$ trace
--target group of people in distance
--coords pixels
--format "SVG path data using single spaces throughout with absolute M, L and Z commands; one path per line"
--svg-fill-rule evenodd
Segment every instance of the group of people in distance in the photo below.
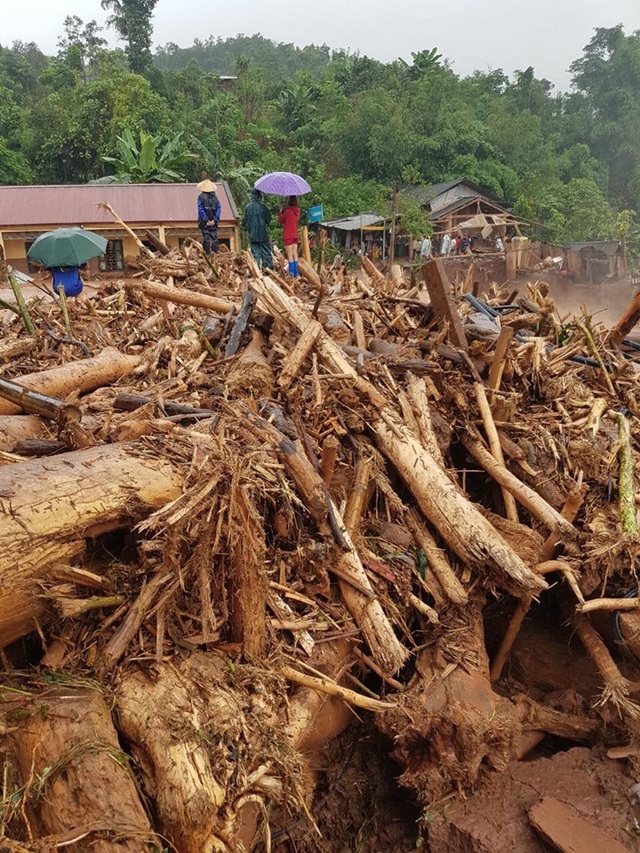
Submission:
M 436 257 L 447 257 L 459 255 L 468 255 L 472 253 L 473 241 L 472 237 L 461 232 L 455 233 L 442 232 L 429 236 L 425 236 L 422 241 L 419 250 L 421 261 Z M 495 251 L 500 254 L 505 253 L 504 242 L 500 235 L 495 236 Z
M 445 257 L 471 254 L 472 243 L 472 239 L 469 235 L 444 232 L 442 233 L 437 233 L 432 236 L 425 236 L 422 241 L 420 249 L 420 258 L 424 260 L 438 256 Z
M 243 226 L 248 235 L 252 254 L 258 265 L 267 269 L 273 269 L 273 254 L 269 231 L 271 212 L 263 200 L 263 194 L 255 188 L 251 191 L 251 199 L 244 212 Z M 198 223 L 202 236 L 203 249 L 207 254 L 218 251 L 218 226 L 221 210 L 220 202 L 216 194 L 217 187 L 211 180 L 204 180 L 197 186 L 200 191 L 198 198 Z M 290 196 L 279 212 L 278 219 L 283 229 L 283 241 L 290 275 L 295 278 L 299 277 L 298 262 L 298 229 L 300 217 L 300 210 L 295 196 Z

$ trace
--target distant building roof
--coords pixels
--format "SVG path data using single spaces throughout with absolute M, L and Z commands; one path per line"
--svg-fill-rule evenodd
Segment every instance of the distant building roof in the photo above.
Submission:
M 101 203 L 109 203 L 128 225 L 157 222 L 162 224 L 197 221 L 196 203 L 198 192 L 196 183 L 144 184 L 0 186 L 0 229 L 13 227 L 64 226 L 82 225 L 91 226 L 113 225 L 113 220 L 109 213 L 99 207 Z M 237 208 L 226 182 L 218 182 L 217 194 L 221 204 L 221 221 L 237 223 L 238 219 Z
M 347 231 L 353 231 L 372 226 L 384 223 L 384 218 L 374 213 L 369 212 L 339 219 L 325 221 L 321 223 L 324 227 Z
M 621 246 L 620 241 L 609 241 L 603 241 L 579 242 L 564 244 L 563 248 L 575 251 L 580 251 L 584 249 L 592 249 L 603 253 L 608 256 L 616 255 Z
M 429 205 L 434 213 L 450 205 L 454 202 L 466 198 L 474 198 L 481 197 L 505 209 L 511 209 L 507 202 L 487 188 L 462 178 L 438 183 L 428 186 L 407 186 L 401 190 L 421 206 Z

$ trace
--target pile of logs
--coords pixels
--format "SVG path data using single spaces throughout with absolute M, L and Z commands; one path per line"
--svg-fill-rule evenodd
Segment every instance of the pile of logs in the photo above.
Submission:
M 212 263 L 195 244 L 135 258 L 133 278 L 103 285 L 97 297 L 71 305 L 65 318 L 57 303 L 37 300 L 5 313 L 0 342 L 0 638 L 5 674 L 0 690 L 3 773 L 0 849 L 180 852 L 271 850 L 273 835 L 297 826 L 296 850 L 322 849 L 313 800 L 327 746 L 358 716 L 369 715 L 391 746 L 405 792 L 425 809 L 480 785 L 485 774 L 523 758 L 548 737 L 640 755 L 640 615 L 636 563 L 639 541 L 636 503 L 640 374 L 627 334 L 637 320 L 637 307 L 612 331 L 603 330 L 588 316 L 560 318 L 543 285 L 526 285 L 511 295 L 496 288 L 481 300 L 449 282 L 439 261 L 430 261 L 408 282 L 397 267 L 384 274 L 363 257 L 361 270 L 323 269 L 301 261 L 301 282 L 286 279 L 284 264 L 264 275 L 248 256 L 220 252 Z

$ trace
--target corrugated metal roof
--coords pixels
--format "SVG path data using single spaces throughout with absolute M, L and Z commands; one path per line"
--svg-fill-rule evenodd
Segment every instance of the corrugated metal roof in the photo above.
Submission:
M 618 241 L 603 241 L 579 242 L 564 244 L 563 248 L 581 252 L 582 249 L 592 249 L 596 251 L 600 251 L 609 256 L 615 255 L 621 247 L 621 243 Z
M 82 225 L 88 226 L 113 225 L 113 220 L 109 213 L 98 206 L 107 202 L 127 224 L 148 223 L 166 224 L 198 220 L 196 203 L 198 192 L 196 184 L 159 184 L 147 184 L 0 186 L 0 229 L 11 227 L 65 226 Z M 221 222 L 238 222 L 237 208 L 225 181 L 218 183 L 218 196 L 222 205 Z
M 359 230 L 366 227 L 383 223 L 385 219 L 374 213 L 363 213 L 358 215 L 327 221 L 320 223 L 325 227 L 346 231 Z
M 498 204 L 500 207 L 508 207 L 505 201 L 496 195 L 487 188 L 476 184 L 466 179 L 462 178 L 460 179 L 437 183 L 429 186 L 413 186 L 403 187 L 402 191 L 412 198 L 415 202 L 422 206 L 430 204 L 440 197 L 463 184 L 471 190 L 470 196 L 480 196 Z

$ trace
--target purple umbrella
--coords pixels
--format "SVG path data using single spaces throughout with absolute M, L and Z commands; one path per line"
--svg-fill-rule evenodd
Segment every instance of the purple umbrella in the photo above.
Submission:
M 256 181 L 255 188 L 263 193 L 284 196 L 300 196 L 311 192 L 311 188 L 307 181 L 297 174 L 286 172 L 273 172 L 265 175 Z

